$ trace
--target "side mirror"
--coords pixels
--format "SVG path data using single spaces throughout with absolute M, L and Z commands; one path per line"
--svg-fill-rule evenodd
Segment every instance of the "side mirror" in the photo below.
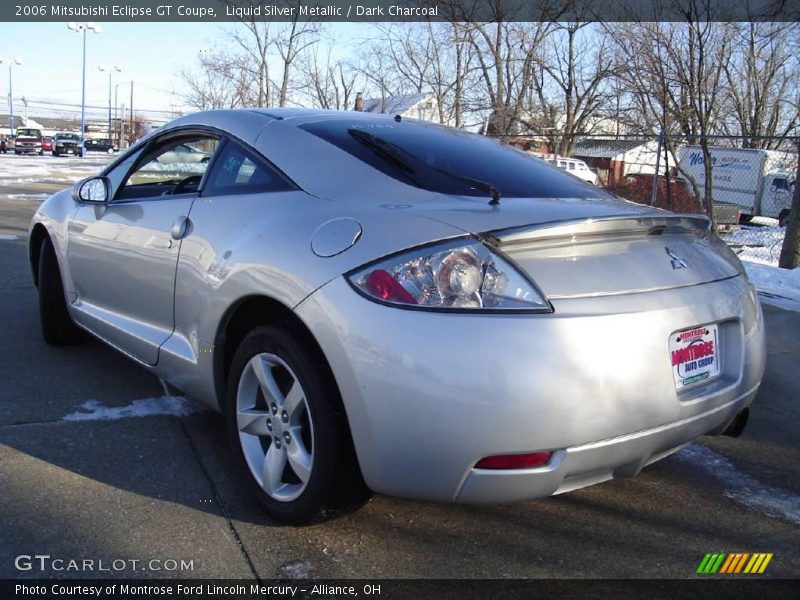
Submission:
M 109 200 L 110 192 L 110 183 L 106 177 L 94 177 L 82 181 L 77 184 L 74 189 L 75 194 L 77 200 L 83 202 L 100 203 L 104 203 Z

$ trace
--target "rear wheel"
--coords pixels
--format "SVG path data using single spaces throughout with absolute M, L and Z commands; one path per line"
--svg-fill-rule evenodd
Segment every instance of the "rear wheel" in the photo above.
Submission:
M 244 340 L 237 351 L 232 363 L 226 401 L 227 423 L 236 458 L 248 475 L 252 490 L 270 515 L 282 522 L 300 524 L 310 521 L 326 507 L 338 508 L 357 499 L 366 499 L 368 493 L 358 469 L 335 384 L 317 357 L 288 329 L 266 325 L 254 330 Z
M 68 312 L 61 276 L 53 244 L 46 236 L 41 245 L 39 262 L 38 279 L 38 290 L 41 328 L 43 337 L 46 343 L 52 345 L 63 345 L 76 343 L 83 338 L 83 333 L 73 322 Z

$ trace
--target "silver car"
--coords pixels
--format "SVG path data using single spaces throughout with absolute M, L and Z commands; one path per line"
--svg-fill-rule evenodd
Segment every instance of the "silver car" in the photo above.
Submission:
M 40 299 L 43 335 L 48 344 L 74 343 L 87 330 L 186 393 L 225 413 L 236 457 L 266 511 L 281 521 L 299 523 L 314 518 L 323 508 L 361 502 L 370 491 L 415 498 L 468 503 L 509 502 L 543 497 L 619 477 L 628 477 L 702 435 L 741 430 L 765 369 L 764 327 L 758 299 L 736 256 L 718 239 L 703 216 L 674 214 L 624 201 L 524 153 L 481 136 L 425 123 L 353 112 L 265 109 L 205 112 L 174 120 L 118 158 L 100 174 L 46 200 L 34 217 L 30 234 L 30 259 Z M 209 155 L 207 162 L 160 162 L 183 143 Z

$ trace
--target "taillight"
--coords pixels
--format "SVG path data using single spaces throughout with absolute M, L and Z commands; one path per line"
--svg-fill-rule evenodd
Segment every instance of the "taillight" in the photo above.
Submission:
M 357 290 L 369 298 L 399 305 L 413 305 L 430 310 L 519 311 L 552 312 L 552 308 L 542 294 L 518 268 L 486 245 L 478 241 L 462 239 L 413 250 L 350 273 L 347 277 Z
M 370 272 L 365 281 L 365 287 L 370 293 L 376 297 L 386 301 L 393 301 L 410 304 L 417 304 L 416 299 L 399 283 L 385 270 L 380 269 Z

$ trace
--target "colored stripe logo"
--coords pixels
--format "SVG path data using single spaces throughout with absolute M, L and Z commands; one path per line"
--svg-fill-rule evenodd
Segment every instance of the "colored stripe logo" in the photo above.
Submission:
M 697 574 L 763 574 L 772 558 L 774 553 L 707 553 L 704 557 L 697 569 Z

